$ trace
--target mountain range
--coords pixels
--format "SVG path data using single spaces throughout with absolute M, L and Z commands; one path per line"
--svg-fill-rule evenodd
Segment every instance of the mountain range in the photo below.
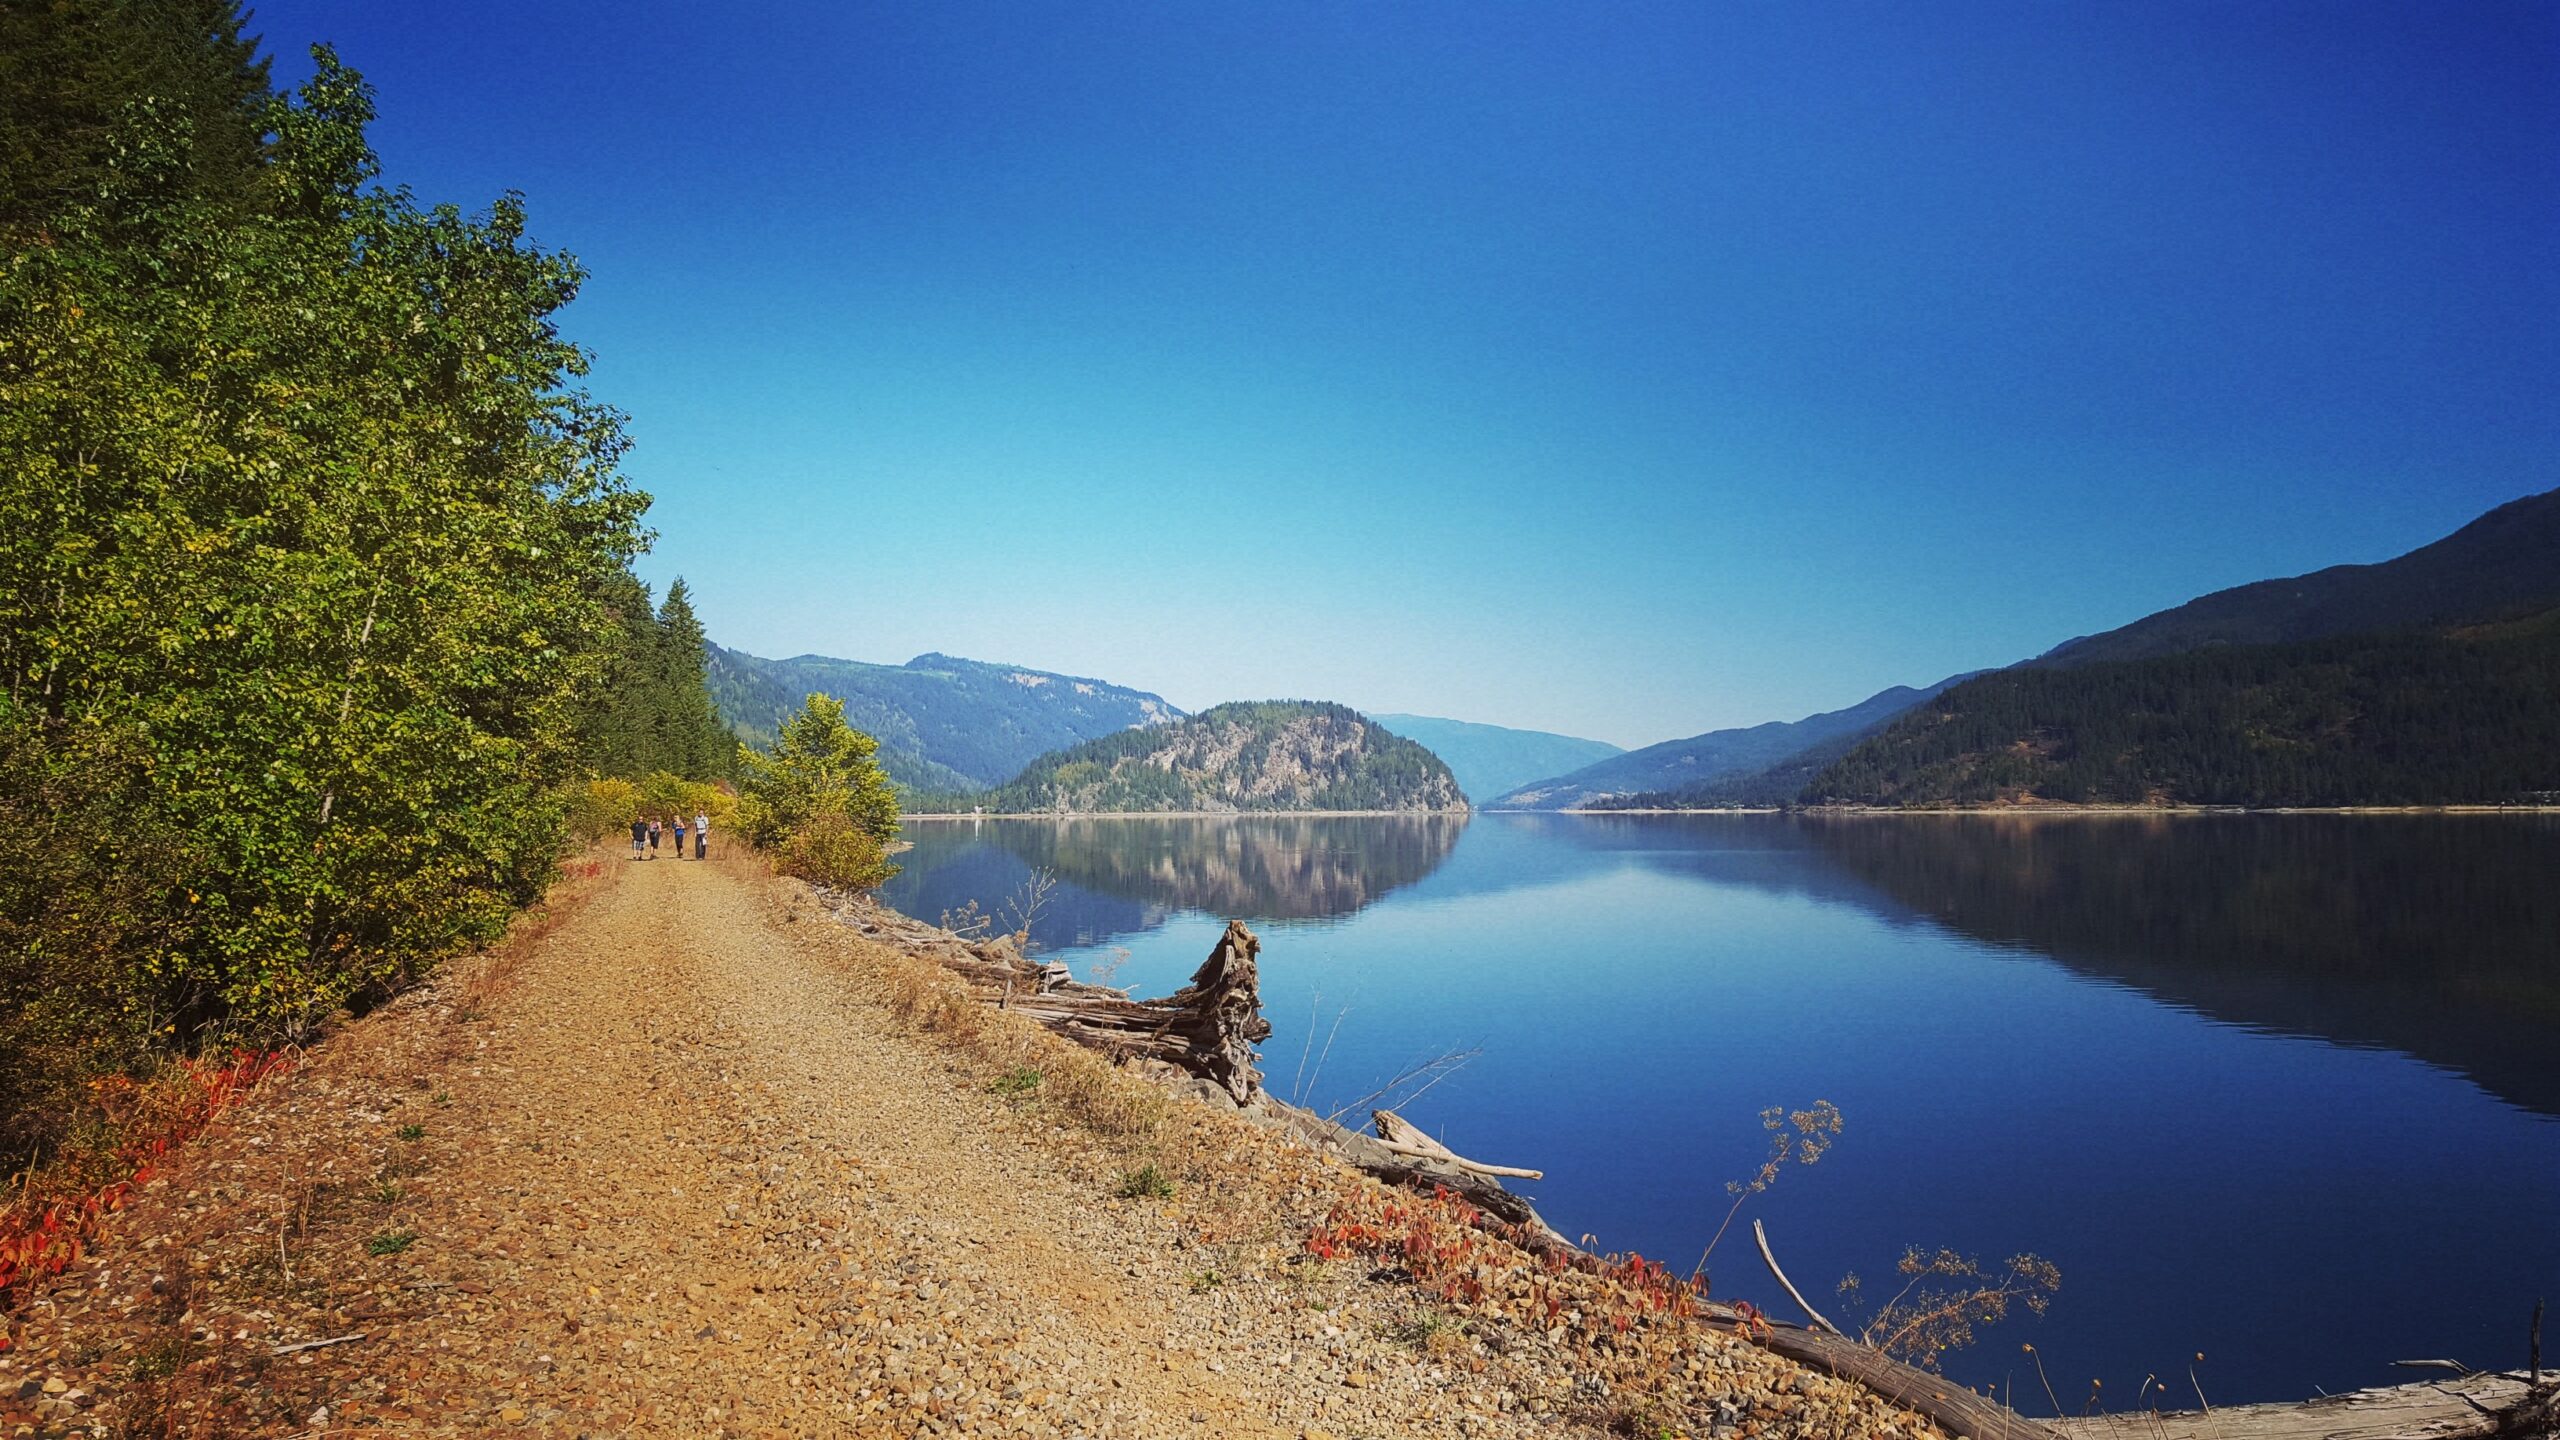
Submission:
M 2010 668 L 1971 676 L 1907 705 L 1846 745 L 1816 746 L 1752 776 L 1598 798 L 1583 803 L 1630 808 L 1763 802 L 1915 806 L 2039 803 L 2302 805 L 2500 803 L 2560 793 L 2560 490 L 2505 504 L 2438 541 L 2381 564 L 2343 566 L 2219 591 L 2102 634 L 2074 639 Z
M 1695 791 L 1712 784 L 1752 776 L 1833 741 L 1853 741 L 1875 731 L 1899 714 L 1963 679 L 1960 675 L 1923 688 L 1895 686 L 1846 709 L 1812 715 L 1799 720 L 1720 730 L 1624 752 L 1573 771 L 1519 786 L 1495 798 L 1490 809 L 1566 809 L 1614 799 Z
M 1003 810 L 1460 810 L 1471 796 L 1495 809 L 1696 808 L 1822 804 L 1919 806 L 2067 802 L 2281 805 L 2498 802 L 2560 790 L 2560 490 L 2505 504 L 2442 539 L 2380 564 L 2347 565 L 2225 589 L 2000 669 L 1887 689 L 1843 710 L 1690 736 L 1630 751 L 1575 737 L 1415 715 L 1364 716 L 1343 707 L 1291 701 L 1228 705 L 1189 718 L 1159 696 L 1094 679 L 927 653 L 899 667 L 809 655 L 772 661 L 711 645 L 709 680 L 723 720 L 758 744 L 813 690 L 845 700 L 849 721 L 879 739 L 884 768 L 909 793 Z
M 1166 725 L 1184 715 L 1157 695 L 1093 679 L 929 653 L 895 666 L 812 655 L 770 661 L 713 644 L 709 646 L 708 682 L 721 717 L 744 741 L 769 746 L 782 720 L 797 710 L 810 692 L 844 700 L 847 722 L 879 741 L 881 762 L 892 781 L 909 790 L 966 791 L 1002 784 L 1045 753 L 1135 727 Z
M 1421 744 L 1445 761 L 1470 801 L 1484 801 L 1541 777 L 1553 775 L 1624 753 L 1622 747 L 1598 740 L 1433 717 L 1374 712 L 1369 718 L 1390 732 Z

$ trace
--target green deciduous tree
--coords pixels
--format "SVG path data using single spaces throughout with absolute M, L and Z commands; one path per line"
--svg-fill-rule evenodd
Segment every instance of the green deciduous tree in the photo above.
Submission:
M 881 856 L 898 831 L 899 804 L 893 788 L 876 760 L 876 741 L 845 723 L 843 701 L 811 693 L 798 713 L 785 722 L 769 756 L 741 747 L 740 758 L 744 775 L 739 824 L 756 844 L 776 848 L 787 868 L 826 870 L 805 877 L 861 889 L 888 877 L 895 869 L 866 861 Z
M 0 811 L 46 809 L 90 872 L 51 883 L 117 887 L 79 945 L 104 969 L 89 1010 L 149 1017 L 165 1032 L 295 1036 L 339 1005 L 494 934 L 554 873 L 581 718 L 616 633 L 608 607 L 644 541 L 642 497 L 620 478 L 623 419 L 576 388 L 587 359 L 553 325 L 583 278 L 574 259 L 531 245 L 514 196 L 475 216 L 372 185 L 371 91 L 327 50 L 296 97 L 260 97 L 246 147 L 210 136 L 227 76 L 264 77 L 238 50 L 235 6 L 184 6 L 211 88 L 197 95 L 145 65 L 118 71 L 127 92 L 68 98 L 5 136 L 7 145 L 63 159 L 64 180 L 11 189 L 0 270 L 0 724 L 10 754 L 35 757 L 0 774 Z M 9 10 L 53 49 L 78 49 L 82 24 L 155 6 L 71 3 Z M 72 990 L 0 996 L 19 1023 Z M 95 783 L 66 781 L 60 767 L 111 756 Z

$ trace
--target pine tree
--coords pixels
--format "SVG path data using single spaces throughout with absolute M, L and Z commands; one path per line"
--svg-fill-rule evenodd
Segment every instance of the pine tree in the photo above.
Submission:
M 658 747 L 656 768 L 699 780 L 728 776 L 738 746 L 718 717 L 708 686 L 706 635 L 690 604 L 689 590 L 681 577 L 673 580 L 657 612 L 652 642 L 655 664 L 652 678 Z

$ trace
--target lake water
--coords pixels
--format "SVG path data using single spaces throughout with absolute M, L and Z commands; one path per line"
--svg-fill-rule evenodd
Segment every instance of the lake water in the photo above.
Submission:
M 1618 817 L 1487 815 L 1472 818 L 910 822 L 911 851 L 883 899 L 928 920 L 971 900 L 998 911 L 1036 868 L 1061 881 L 1033 933 L 1056 957 L 1145 995 L 1172 991 L 1207 954 L 1224 919 L 1243 918 L 1262 935 L 1269 1088 L 1327 1110 L 1356 1100 L 1411 1062 L 1457 1048 L 1480 1053 L 1404 1109 L 1463 1154 L 1547 1171 L 1524 1189 L 1563 1233 L 1689 1267 L 1765 1151 L 1760 1110 L 1830 1099 L 1847 1118 L 1833 1151 L 1752 1200 L 1710 1260 L 1716 1292 L 1794 1318 L 1752 1251 L 1747 1221 L 1762 1218 L 1790 1275 L 1819 1308 L 1849 1271 L 1878 1290 L 1907 1245 L 2045 1256 L 2064 1276 L 2048 1316 L 2015 1315 L 1945 1362 L 1959 1380 L 2042 1396 L 2020 1344 L 2035 1343 L 2068 1409 L 2099 1379 L 2117 1409 L 2153 1374 L 2190 1405 L 2189 1364 L 2213 1403 L 2292 1398 L 2414 1378 L 2392 1360 L 2447 1357 L 2481 1368 L 2521 1366 L 2536 1297 L 2560 1298 L 2560 816 Z

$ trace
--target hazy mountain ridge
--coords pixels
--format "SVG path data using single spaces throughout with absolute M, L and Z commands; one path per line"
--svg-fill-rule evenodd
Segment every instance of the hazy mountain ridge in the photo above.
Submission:
M 772 661 L 711 644 L 709 682 L 723 719 L 750 743 L 768 744 L 780 722 L 814 691 L 845 700 L 847 722 L 880 741 L 880 759 L 893 781 L 911 790 L 970 791 L 1002 783 L 1042 754 L 1128 729 L 1177 721 L 1183 713 L 1155 695 L 1092 679 L 927 652 L 899 667 L 811 655 Z
M 1546 776 L 1558 775 L 1626 752 L 1623 747 L 1599 740 L 1436 717 L 1377 713 L 1368 718 L 1389 731 L 1423 745 L 1447 763 L 1470 802 L 1480 802 Z
M 2216 593 L 1954 688 L 1825 767 L 1801 795 L 1806 802 L 1916 806 L 2033 803 L 2304 805 L 2506 803 L 2560 792 L 2560 490 L 2507 503 L 2441 540 L 2379 565 L 2342 566 Z
M 1231 702 L 1176 722 L 1102 737 L 1036 759 L 1018 777 L 979 799 L 991 811 L 1010 813 L 1219 813 L 1357 811 L 1464 812 L 1468 804 L 1447 765 L 1426 748 L 1387 730 L 1347 707 L 1321 702 Z
M 1670 798 L 1757 774 L 1825 744 L 1865 735 L 1965 677 L 1958 676 L 1924 687 L 1893 686 L 1843 710 L 1814 714 L 1795 721 L 1719 730 L 1645 747 L 1567 773 L 1519 787 L 1492 802 L 1497 808 L 1558 809 L 1643 799 L 1668 804 L 1687 803 Z
M 2519 618 L 2560 604 L 2560 489 L 2500 505 L 2442 539 L 2390 560 L 2368 565 L 2343 565 L 2218 591 L 2101 634 L 2068 640 L 2024 665 L 2061 666 L 2179 654 L 2216 645 L 2263 645 L 2409 629 L 2441 628 Z
M 1817 776 L 1801 797 L 1807 803 L 1922 807 L 2057 802 L 2069 804 L 2291 806 L 2502 804 L 2560 794 L 2560 609 L 2536 618 L 2440 633 L 2398 631 L 2271 645 L 2219 645 L 2175 655 L 2061 667 L 2018 667 L 1971 681 L 1863 743 Z

